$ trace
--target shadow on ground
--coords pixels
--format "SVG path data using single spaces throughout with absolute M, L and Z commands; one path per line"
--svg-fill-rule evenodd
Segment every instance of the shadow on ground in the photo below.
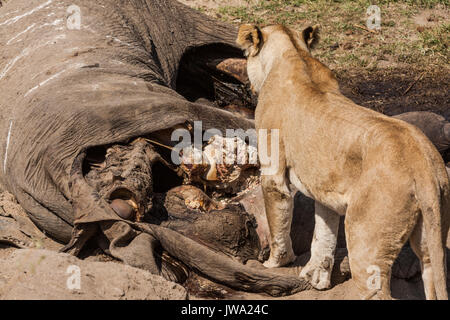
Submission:
M 408 69 L 378 69 L 372 72 L 363 74 L 346 71 L 336 72 L 343 94 L 358 104 L 383 113 L 390 116 L 406 112 L 415 111 L 431 111 L 441 115 L 450 121 L 450 74 L 447 69 L 439 70 L 431 70 L 415 69 L 412 67 Z

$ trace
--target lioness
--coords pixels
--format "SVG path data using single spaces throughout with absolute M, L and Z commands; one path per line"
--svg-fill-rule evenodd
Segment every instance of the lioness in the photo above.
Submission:
M 450 207 L 449 180 L 442 158 L 436 149 L 420 130 L 411 125 L 357 105 L 340 93 L 337 81 L 330 70 L 310 55 L 310 49 L 317 39 L 317 27 L 309 27 L 300 32 L 278 25 L 259 28 L 253 25 L 241 25 L 236 43 L 246 52 L 248 59 L 248 75 L 253 88 L 260 95 L 255 116 L 256 129 L 279 130 L 279 165 L 275 174 L 262 176 L 266 212 L 271 234 L 271 253 L 265 267 L 275 267 L 288 264 L 295 259 L 289 234 L 292 217 L 292 201 L 289 188 L 291 182 L 301 192 L 315 200 L 315 228 L 310 260 L 299 275 L 308 279 L 316 289 L 329 288 L 340 215 L 346 215 L 345 226 L 350 265 L 352 276 L 363 297 L 384 299 L 391 298 L 390 291 L 391 266 L 408 238 L 414 251 L 421 262 L 426 299 L 448 299 L 446 284 L 445 246 L 450 220 Z

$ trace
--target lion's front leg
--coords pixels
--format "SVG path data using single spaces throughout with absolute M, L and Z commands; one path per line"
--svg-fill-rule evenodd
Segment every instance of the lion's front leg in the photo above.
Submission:
M 279 267 L 294 261 L 296 257 L 293 251 L 290 233 L 292 218 L 292 206 L 293 201 L 290 191 L 288 187 L 286 178 L 284 173 L 280 173 L 272 176 L 262 176 L 262 186 L 266 212 L 270 233 L 270 245 L 271 249 L 269 258 L 263 265 L 268 268 Z
M 300 276 L 308 280 L 312 286 L 319 290 L 327 289 L 331 285 L 330 281 L 334 262 L 334 256 L 337 240 L 340 218 L 338 214 L 326 207 L 316 201 L 315 204 L 315 225 L 314 234 L 311 247 L 311 257 L 308 263 L 301 271 Z

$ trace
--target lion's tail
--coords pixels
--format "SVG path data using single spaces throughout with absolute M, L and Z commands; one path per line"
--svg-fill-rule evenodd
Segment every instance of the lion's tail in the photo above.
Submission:
M 436 296 L 440 300 L 448 300 L 446 280 L 446 257 L 445 246 L 448 215 L 450 215 L 450 202 L 448 190 L 449 183 L 447 174 L 445 174 L 445 182 L 432 174 L 423 176 L 417 182 L 417 196 L 419 201 L 419 205 L 422 213 L 426 235 L 426 243 L 430 255 L 431 265 Z

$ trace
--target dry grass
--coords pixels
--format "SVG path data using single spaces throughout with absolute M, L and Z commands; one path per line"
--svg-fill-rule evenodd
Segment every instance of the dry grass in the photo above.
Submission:
M 376 33 L 369 32 L 355 25 L 365 27 L 367 18 L 366 11 L 369 5 L 376 2 L 363 0 L 352 1 L 348 0 L 319 0 L 315 1 L 303 0 L 278 0 L 240 1 L 240 5 L 226 5 L 222 2 L 208 1 L 208 6 L 204 5 L 205 1 L 183 1 L 208 14 L 225 21 L 237 24 L 244 23 L 254 23 L 262 25 L 279 23 L 298 28 L 311 24 L 319 24 L 321 28 L 321 41 L 316 50 L 315 55 L 334 70 L 354 68 L 370 70 L 380 68 L 401 68 L 413 65 L 418 66 L 426 66 L 430 68 L 447 68 L 449 64 L 449 45 L 450 13 L 448 0 L 434 0 L 376 1 L 381 10 L 381 30 Z M 217 3 L 216 7 L 210 4 Z

